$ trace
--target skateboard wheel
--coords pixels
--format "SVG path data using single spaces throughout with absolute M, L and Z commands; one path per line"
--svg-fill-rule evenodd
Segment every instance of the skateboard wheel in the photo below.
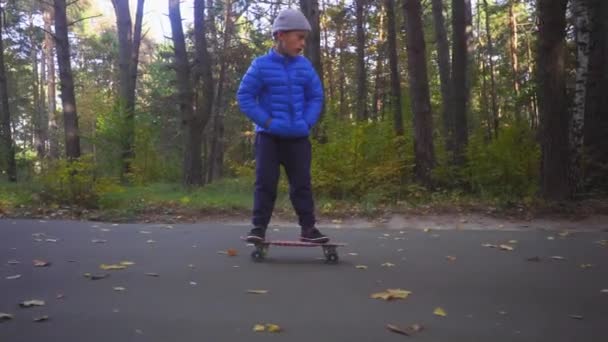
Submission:
M 262 251 L 256 250 L 251 253 L 251 255 L 252 259 L 257 262 L 262 261 L 264 257 L 264 255 Z
M 338 254 L 336 253 L 328 253 L 326 257 L 327 264 L 328 263 L 337 263 L 339 259 Z

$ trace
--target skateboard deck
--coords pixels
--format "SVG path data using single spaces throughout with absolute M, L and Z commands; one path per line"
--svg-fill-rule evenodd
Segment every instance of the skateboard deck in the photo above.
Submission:
M 252 260 L 259 262 L 264 260 L 268 252 L 269 246 L 298 247 L 321 247 L 322 249 L 327 263 L 338 263 L 339 257 L 336 248 L 347 245 L 344 243 L 338 243 L 332 242 L 322 243 L 306 242 L 294 240 L 267 240 L 263 241 L 250 243 L 256 248 L 251 254 Z M 242 240 L 246 241 L 246 237 L 241 237 Z

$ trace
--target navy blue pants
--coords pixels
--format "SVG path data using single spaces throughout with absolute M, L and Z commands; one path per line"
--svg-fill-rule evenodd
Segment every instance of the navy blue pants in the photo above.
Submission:
M 280 165 L 283 165 L 289 181 L 289 193 L 291 202 L 295 210 L 302 228 L 309 228 L 315 226 L 314 205 L 311 183 L 311 144 L 308 137 L 291 139 L 280 138 L 266 133 L 257 133 L 255 139 L 256 176 L 254 196 L 253 218 L 252 222 L 255 227 L 267 227 L 271 218 L 277 195 L 277 189 L 280 172 Z

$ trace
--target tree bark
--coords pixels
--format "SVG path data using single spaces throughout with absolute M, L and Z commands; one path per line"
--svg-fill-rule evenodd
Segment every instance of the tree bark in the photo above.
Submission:
M 449 108 L 449 104 L 451 103 L 450 92 L 451 81 L 450 76 L 450 57 L 449 48 L 443 11 L 444 11 L 443 0 L 432 0 L 432 9 L 435 33 L 435 37 L 437 46 L 437 58 L 440 80 L 440 87 L 442 98 L 442 107 L 443 133 L 445 137 L 446 149 L 453 152 L 453 147 L 454 122 L 452 114 Z
M 388 24 L 388 50 L 391 80 L 391 101 L 393 112 L 393 123 L 395 134 L 398 136 L 404 136 L 404 127 L 402 114 L 401 91 L 401 81 L 398 63 L 397 46 L 396 24 L 395 15 L 395 0 L 385 0 L 385 4 Z
M 386 45 L 384 13 L 380 8 L 380 20 L 379 35 L 377 43 L 377 54 L 374 81 L 374 92 L 372 102 L 372 119 L 377 119 L 382 106 L 383 93 L 385 86 L 383 81 L 384 67 L 386 57 L 385 56 Z
M 432 186 L 431 173 L 435 162 L 434 155 L 432 131 L 432 117 L 426 61 L 426 47 L 421 16 L 422 16 L 422 8 L 420 0 L 405 0 L 403 8 L 406 25 L 406 46 L 408 54 L 408 65 L 411 101 L 412 110 L 414 114 L 414 141 L 415 163 L 414 171 L 417 181 L 427 186 Z
M 518 97 L 520 89 L 519 74 L 519 64 L 517 51 L 518 47 L 518 30 L 517 15 L 515 7 L 517 0 L 509 0 L 509 22 L 510 36 L 509 43 L 511 63 L 513 82 L 513 88 L 516 96 Z M 518 111 L 516 107 L 515 113 L 518 114 Z
M 608 142 L 605 137 L 608 127 L 608 96 L 605 95 L 608 88 L 608 45 L 608 24 L 605 19 L 608 15 L 608 2 L 601 0 L 590 0 L 591 25 L 589 65 L 584 122 L 584 142 L 586 158 L 589 162 L 585 167 L 585 178 L 591 191 L 607 190 L 605 165 L 608 165 Z
M 490 85 L 491 105 L 493 122 L 493 126 L 494 136 L 498 137 L 499 120 L 497 98 L 496 85 L 494 63 L 493 57 L 494 51 L 493 43 L 490 26 L 490 17 L 488 5 L 487 0 L 483 0 L 484 4 L 485 20 L 487 42 L 488 58 L 489 69 L 490 77 Z
M 583 189 L 584 181 L 582 174 L 583 136 L 584 121 L 589 60 L 590 29 L 589 16 L 589 0 L 573 0 L 573 13 L 575 21 L 575 25 L 577 52 L 577 62 L 575 79 L 576 79 L 570 127 L 571 171 L 570 172 L 571 182 L 575 193 Z
M 226 56 L 229 55 L 229 43 L 234 31 L 234 20 L 232 10 L 232 0 L 226 1 L 226 9 L 224 19 L 224 30 L 222 40 L 222 45 L 221 54 L 223 54 L 221 60 L 217 88 L 217 95 L 215 100 L 214 109 L 215 114 L 213 120 L 213 137 L 211 143 L 209 162 L 209 168 L 207 178 L 209 182 L 221 177 L 223 173 L 223 160 L 224 138 L 224 113 L 225 109 L 224 100 L 224 91 L 226 75 L 228 65 Z
M 336 96 L 334 76 L 333 63 L 332 61 L 336 59 L 336 44 L 333 45 L 330 51 L 329 42 L 329 37 L 328 33 L 327 24 L 323 25 L 324 45 L 324 49 L 325 53 L 330 55 L 329 58 L 325 58 L 326 64 L 326 70 L 328 78 L 328 98 L 334 101 Z M 322 0 L 323 12 L 325 12 L 326 8 L 325 4 L 325 0 Z
M 364 2 L 367 0 L 355 0 L 356 12 L 356 36 L 357 34 L 356 47 L 357 54 L 356 63 L 357 85 L 357 107 L 356 111 L 357 115 L 357 120 L 363 121 L 368 119 L 367 100 L 367 79 L 365 63 L 365 51 L 364 16 Z
M 463 165 L 465 161 L 465 150 L 468 140 L 468 130 L 466 109 L 467 103 L 466 79 L 468 62 L 467 55 L 466 17 L 465 4 L 465 0 L 452 0 L 453 51 L 452 52 L 452 87 L 451 92 L 453 117 L 455 125 L 454 144 L 454 160 L 457 165 Z
M 190 76 L 191 70 L 188 58 L 182 24 L 182 20 L 180 8 L 180 0 L 169 0 L 169 15 L 172 31 L 172 36 L 174 47 L 175 59 L 174 68 L 176 72 L 176 79 L 177 95 L 181 116 L 182 114 L 182 129 L 184 133 L 184 144 L 183 167 L 182 181 L 185 186 L 202 185 L 201 135 L 200 130 L 200 122 L 195 116 L 193 106 L 194 93 Z
M 8 86 L 6 70 L 4 58 L 4 40 L 2 36 L 4 28 L 4 21 L 5 15 L 3 7 L 0 7 L 0 140 L 1 144 L 0 151 L 0 155 L 4 160 L 2 161 L 6 170 L 9 182 L 17 182 L 17 174 L 15 158 L 15 147 L 12 136 L 12 131 L 10 109 L 9 105 Z
M 43 117 L 40 93 L 39 84 L 40 84 L 38 64 L 38 46 L 36 43 L 34 35 L 34 27 L 33 18 L 30 14 L 30 37 L 29 35 L 30 43 L 30 60 L 32 68 L 32 84 L 33 106 L 34 110 L 32 114 L 34 146 L 39 160 L 43 159 L 45 155 L 45 143 L 43 135 L 44 130 L 43 125 Z
M 43 17 L 45 33 L 44 44 L 46 59 L 47 71 L 46 84 L 47 106 L 47 112 L 49 132 L 49 159 L 55 159 L 59 158 L 59 135 L 57 122 L 56 103 L 56 92 L 55 57 L 55 43 L 54 38 L 51 33 L 54 20 L 54 10 L 53 6 L 45 3 Z
M 568 119 L 568 112 L 566 100 L 565 65 L 565 36 L 567 0 L 538 0 L 539 29 L 537 62 L 538 72 L 538 92 L 540 115 L 540 126 L 542 152 L 541 169 L 541 193 L 544 198 L 552 200 L 563 200 L 569 197 L 571 193 L 571 186 L 568 175 L 569 166 Z
M 66 0 L 54 0 L 55 22 L 55 33 L 57 57 L 59 67 L 60 85 L 64 122 L 66 156 L 70 161 L 79 158 L 81 153 L 80 148 L 80 142 L 78 128 L 78 118 L 74 90 L 74 86 L 70 56 L 70 47 L 68 37 L 68 27 L 66 9 Z
M 312 30 L 308 37 L 305 49 L 305 55 L 312 63 L 321 81 L 321 84 L 324 85 L 324 79 L 323 66 L 321 56 L 321 38 L 319 5 L 318 0 L 300 0 L 300 6 L 304 14 L 307 18 L 311 26 Z M 313 129 L 313 135 L 318 138 L 319 136 L 319 124 L 323 119 L 325 111 L 325 106 L 323 106 L 320 115 L 318 123 Z
M 141 42 L 141 30 L 143 15 L 143 10 L 144 0 L 138 0 L 136 12 L 136 19 L 135 28 L 133 28 L 130 13 L 129 0 L 112 0 L 115 11 L 117 23 L 119 43 L 120 94 L 119 101 L 119 107 L 124 118 L 125 130 L 125 135 L 122 148 L 122 172 L 123 176 L 131 172 L 131 164 L 134 157 L 134 148 L 135 130 L 134 125 L 135 95 L 140 42 Z

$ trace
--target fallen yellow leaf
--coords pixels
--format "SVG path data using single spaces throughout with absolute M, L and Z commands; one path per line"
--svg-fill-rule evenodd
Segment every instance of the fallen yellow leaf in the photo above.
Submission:
M 105 270 L 120 270 L 128 268 L 124 265 L 113 264 L 111 265 L 105 264 L 101 264 L 100 267 L 100 269 Z
M 513 244 L 517 244 L 518 242 L 518 240 L 509 240 L 509 242 L 507 243 Z
M 255 332 L 262 332 L 266 331 L 272 333 L 277 333 L 282 331 L 282 329 L 279 325 L 273 324 L 255 324 L 253 328 L 254 333 Z
M 373 299 L 381 299 L 389 301 L 389 300 L 398 299 L 406 299 L 412 292 L 406 290 L 396 289 L 387 289 L 386 291 L 372 294 L 370 297 Z
M 395 265 L 395 264 L 388 262 L 384 263 L 380 266 L 387 267 L 394 267 Z
M 514 250 L 514 247 L 510 246 L 511 245 L 502 244 L 499 246 L 501 250 L 512 251 Z
M 267 324 L 266 327 L 267 331 L 273 333 L 281 332 L 281 327 L 275 324 Z
M 358 269 L 366 269 L 369 267 L 365 265 L 356 265 L 355 267 Z
M 437 307 L 434 311 L 433 313 L 438 316 L 445 317 L 447 316 L 447 314 L 443 308 L 439 307 Z
M 134 262 L 128 261 L 122 261 L 118 264 L 125 266 L 131 266 L 135 264 Z
M 580 267 L 584 269 L 591 268 L 593 267 L 593 264 L 581 264 Z

